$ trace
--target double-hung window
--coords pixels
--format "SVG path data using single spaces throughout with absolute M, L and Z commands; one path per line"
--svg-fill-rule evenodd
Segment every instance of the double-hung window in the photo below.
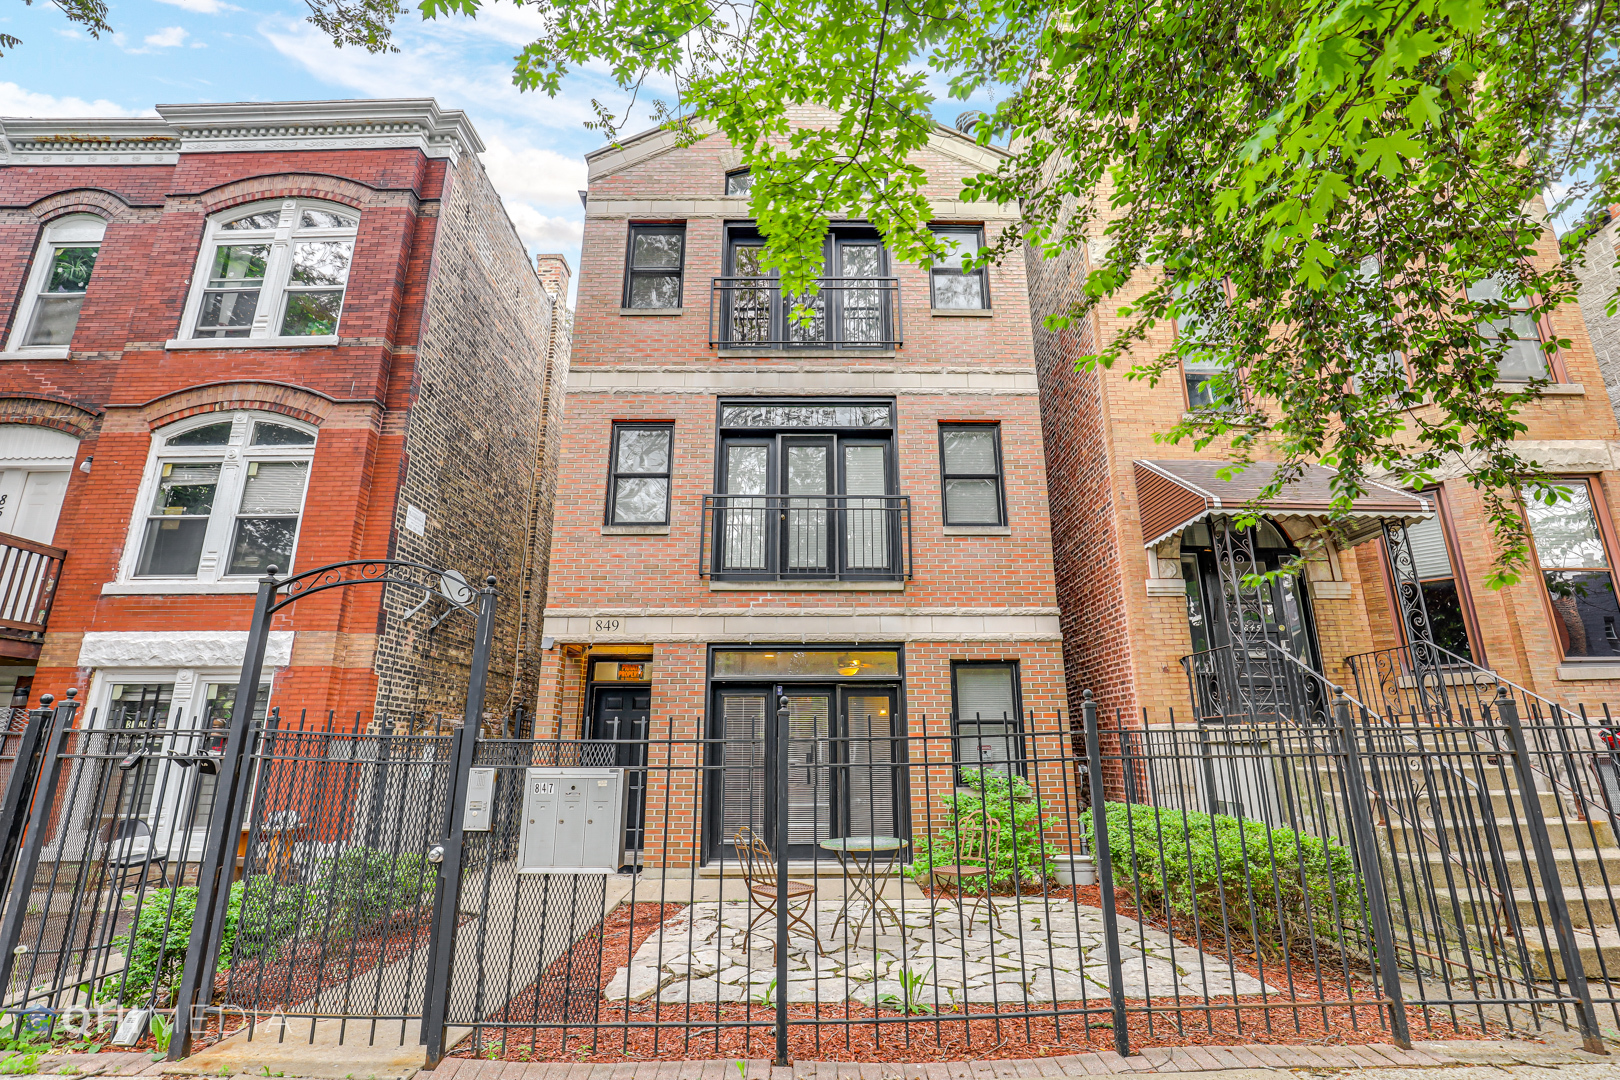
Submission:
M 959 662 L 952 665 L 953 695 L 957 763 L 964 768 L 980 768 L 997 771 L 1022 771 L 1024 756 L 1019 702 L 1018 667 L 1017 662 Z
M 313 429 L 284 417 L 245 413 L 222 416 L 216 413 L 182 422 L 160 432 L 140 496 L 128 577 L 139 579 L 160 579 L 208 582 L 231 577 L 258 577 L 274 564 L 282 574 L 291 569 L 315 439 Z
M 672 426 L 667 424 L 625 424 L 614 424 L 608 494 L 607 525 L 663 525 L 669 522 Z
M 1193 301 L 1193 290 L 1178 285 L 1176 291 L 1177 303 L 1189 305 L 1175 314 L 1176 338 L 1193 346 L 1194 352 L 1181 356 L 1188 408 L 1208 408 L 1217 404 L 1214 389 L 1210 382 L 1216 376 L 1230 370 L 1215 350 L 1217 343 L 1214 329 L 1208 325 L 1204 316 L 1191 308 Z M 1219 290 L 1218 296 L 1225 301 L 1224 283 L 1208 283 L 1202 288 Z
M 975 423 L 971 424 L 942 424 L 940 429 L 944 519 L 946 526 L 998 526 L 1006 523 L 1003 489 L 999 423 Z
M 1610 659 L 1620 654 L 1620 604 L 1617 599 L 1612 554 L 1591 481 L 1578 478 L 1560 478 L 1556 485 L 1569 491 L 1572 497 L 1547 503 L 1536 490 L 1526 490 L 1524 501 L 1536 556 L 1555 618 L 1555 626 L 1565 659 Z
M 659 224 L 655 225 L 631 225 L 624 292 L 624 307 L 634 309 L 672 310 L 682 307 L 685 225 Z
M 353 211 L 320 203 L 291 200 L 228 211 L 209 222 L 186 316 L 189 337 L 196 339 L 230 339 L 287 340 L 289 344 L 335 343 L 353 256 L 358 219 Z
M 1484 320 L 1479 327 L 1479 333 L 1490 343 L 1501 343 L 1504 350 L 1498 362 L 1498 378 L 1504 382 L 1522 382 L 1549 378 L 1549 369 L 1536 319 L 1525 311 L 1529 306 L 1529 299 L 1521 296 L 1505 303 L 1511 312 L 1503 317 Z M 1469 287 L 1467 294 L 1469 300 L 1478 303 L 1504 304 L 1504 280 L 1494 275 Z
M 105 221 L 94 216 L 79 214 L 57 219 L 46 226 L 30 269 L 25 290 L 17 311 L 9 341 L 9 351 L 52 350 L 60 353 L 70 345 L 105 231 Z
M 981 310 L 989 308 L 988 285 L 984 268 L 965 270 L 961 266 L 963 259 L 977 256 L 982 248 L 983 235 L 981 227 L 935 226 L 931 228 L 935 236 L 951 248 L 951 254 L 943 263 L 935 265 L 930 271 L 931 305 L 936 310 Z

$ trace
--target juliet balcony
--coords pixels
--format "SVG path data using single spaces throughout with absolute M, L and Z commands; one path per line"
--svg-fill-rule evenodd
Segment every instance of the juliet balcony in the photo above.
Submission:
M 715 581 L 756 582 L 818 581 L 839 582 L 902 582 L 913 577 L 913 554 L 909 496 L 708 494 L 703 497 L 699 560 L 700 574 Z
M 756 277 L 717 277 L 712 279 L 709 318 L 709 346 L 727 350 L 808 350 L 893 351 L 903 343 L 899 280 L 892 277 L 829 277 L 818 279 L 820 292 L 808 301 L 809 318 L 794 318 L 798 297 L 783 292 L 778 278 Z

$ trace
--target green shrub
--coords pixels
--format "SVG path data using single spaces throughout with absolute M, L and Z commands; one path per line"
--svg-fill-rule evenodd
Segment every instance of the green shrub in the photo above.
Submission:
M 357 846 L 321 862 L 308 893 L 307 919 L 319 922 L 333 938 L 351 937 L 392 919 L 396 914 L 415 909 L 430 895 L 435 879 L 432 867 L 420 853 L 395 853 Z
M 1033 790 L 1024 778 L 995 769 L 962 769 L 961 787 L 968 790 L 940 796 L 945 805 L 944 821 L 936 821 L 930 836 L 916 838 L 912 873 L 918 884 L 929 885 L 933 865 L 983 865 L 985 860 L 962 857 L 960 827 L 963 819 L 980 811 L 1001 822 L 993 864 L 987 876 L 963 879 L 964 891 L 975 891 L 983 881 L 991 888 L 1011 888 L 1015 879 L 1024 884 L 1037 884 L 1050 873 L 1053 860 L 1061 854 L 1059 848 L 1044 841 L 1045 830 L 1055 827 L 1055 822 L 1043 818 L 1049 809 L 1035 798 Z
M 1342 947 L 1347 936 L 1355 936 L 1364 910 L 1362 887 L 1349 850 L 1332 839 L 1326 841 L 1255 821 L 1139 804 L 1108 803 L 1106 809 L 1108 825 L 1106 842 L 1117 886 L 1129 888 L 1149 913 L 1197 916 L 1206 935 L 1220 936 L 1219 927 L 1226 926 L 1232 947 L 1253 946 L 1274 954 L 1288 948 L 1301 948 L 1314 939 Z M 1087 839 L 1094 842 L 1093 815 L 1083 815 Z

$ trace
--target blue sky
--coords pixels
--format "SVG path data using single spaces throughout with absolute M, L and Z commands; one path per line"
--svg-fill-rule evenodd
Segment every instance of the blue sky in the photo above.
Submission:
M 506 3 L 477 20 L 459 18 L 425 23 L 413 10 L 400 21 L 398 54 L 374 56 L 356 48 L 337 49 L 305 20 L 304 3 L 267 0 L 148 0 L 112 4 L 109 18 L 117 35 L 97 41 L 68 23 L 52 4 L 7 4 L 0 29 L 23 39 L 23 44 L 0 59 L 0 116 L 131 116 L 149 113 L 155 103 L 433 96 L 445 107 L 466 109 L 488 149 L 482 158 L 530 251 L 563 251 L 577 271 L 582 211 L 576 192 L 586 184 L 582 154 L 600 144 L 600 138 L 583 128 L 592 96 L 618 101 L 611 83 L 586 71 L 570 79 L 565 97 L 520 93 L 510 84 L 511 57 L 535 35 L 536 19 Z

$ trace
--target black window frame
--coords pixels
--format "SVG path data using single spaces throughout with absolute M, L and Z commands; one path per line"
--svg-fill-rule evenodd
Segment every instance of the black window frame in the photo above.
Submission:
M 687 230 L 686 221 L 673 222 L 631 222 L 627 230 L 625 265 L 621 302 L 622 308 L 637 310 L 675 310 L 684 308 L 685 265 Z M 674 271 L 663 267 L 638 269 L 633 263 L 636 239 L 639 234 L 678 233 L 681 239 L 680 259 Z M 632 303 L 633 282 L 637 276 L 669 276 L 672 274 L 678 280 L 676 308 L 638 308 Z
M 607 526 L 658 528 L 670 526 L 673 480 L 673 441 L 674 423 L 669 421 L 614 421 L 610 439 L 605 505 L 603 523 Z M 620 522 L 615 519 L 615 497 L 617 481 L 622 478 L 662 478 L 665 482 L 665 501 L 663 519 L 659 521 Z M 656 430 L 666 432 L 668 439 L 668 447 L 666 471 L 662 473 L 621 473 L 616 466 L 621 433 L 627 430 Z
M 930 309 L 938 311 L 992 311 L 992 300 L 986 266 L 970 271 L 963 271 L 960 267 L 940 266 L 929 266 Z M 980 282 L 981 306 L 974 308 L 940 308 L 937 302 L 936 280 L 942 274 L 963 277 L 976 276 Z M 985 243 L 985 231 L 982 224 L 969 224 L 935 223 L 928 226 L 931 232 L 937 234 L 960 233 L 974 233 L 977 237 L 978 250 L 982 251 Z
M 753 220 L 727 221 L 723 228 L 722 281 L 732 284 L 716 285 L 718 312 L 711 313 L 711 344 L 728 350 L 772 352 L 846 350 L 855 353 L 893 350 L 901 344 L 901 312 L 892 256 L 879 230 L 862 221 L 837 222 L 830 226 L 823 244 L 820 303 L 821 336 L 793 340 L 788 321 L 793 300 L 780 292 L 780 271 L 774 270 L 754 276 L 739 272 L 736 259 L 740 250 L 765 247 L 763 235 Z M 849 313 L 843 282 L 876 282 L 869 291 L 877 293 L 878 337 L 868 340 L 849 340 L 845 335 Z M 743 340 L 736 336 L 733 315 L 738 299 L 738 282 L 753 281 L 764 296 L 768 325 L 764 340 Z M 869 245 L 877 247 L 878 257 L 877 273 L 870 278 L 854 275 L 847 277 L 840 272 L 843 249 Z
M 999 421 L 952 421 L 939 423 L 938 442 L 942 524 L 952 528 L 995 528 L 1006 527 L 1008 523 L 1006 500 L 1005 465 L 1002 450 L 1001 425 Z M 948 470 L 945 448 L 945 435 L 948 430 L 982 429 L 991 429 L 996 470 L 994 474 L 968 473 L 953 473 Z M 991 479 L 995 481 L 998 518 L 995 522 L 955 522 L 951 520 L 947 489 L 948 481 L 954 479 Z
M 723 191 L 724 195 L 731 197 L 749 196 L 751 186 L 751 169 L 746 167 L 728 170 L 725 174 Z M 742 191 L 732 191 L 732 179 L 745 176 L 749 178 Z
M 952 660 L 950 666 L 952 756 L 958 783 L 962 783 L 963 768 L 975 767 L 975 763 L 961 760 L 961 752 L 963 738 L 985 738 L 982 729 L 971 736 L 963 736 L 961 729 L 963 721 L 983 727 L 999 723 L 1005 727 L 1001 737 L 1011 742 L 1016 753 L 1007 759 L 1008 773 L 1027 778 L 1029 751 L 1027 734 L 1025 730 L 1021 680 L 1021 662 L 1017 660 Z M 1001 721 L 962 717 L 959 699 L 958 671 L 972 668 L 1006 668 L 1010 670 L 1013 710 L 1010 716 Z

